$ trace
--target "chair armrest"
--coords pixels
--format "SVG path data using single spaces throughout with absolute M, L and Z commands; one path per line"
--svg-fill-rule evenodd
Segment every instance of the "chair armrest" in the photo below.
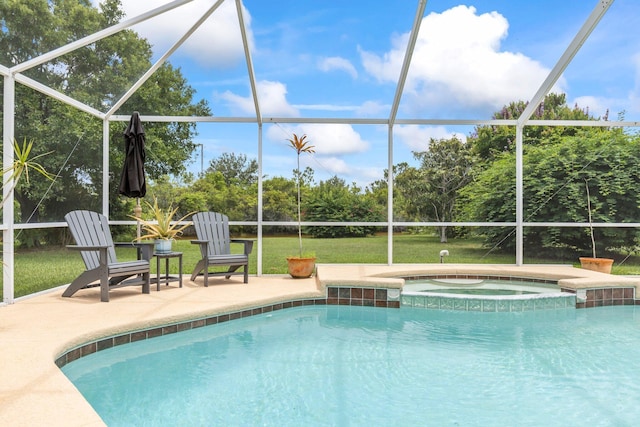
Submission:
M 244 253 L 245 255 L 249 255 L 252 251 L 253 246 L 255 239 L 230 239 L 231 244 L 232 243 L 240 243 L 244 244 Z
M 99 263 L 101 268 L 107 268 L 108 262 L 108 250 L 109 246 L 105 245 L 79 246 L 81 245 L 67 245 L 67 249 L 82 251 L 98 251 Z
M 114 242 L 114 247 L 129 247 L 137 249 L 137 258 L 140 260 L 150 260 L 153 256 L 153 250 L 155 243 L 153 242 L 148 242 L 142 241 L 144 242 Z
M 206 240 L 191 240 L 191 243 L 199 245 L 200 250 L 203 255 L 208 253 L 208 243 L 210 243 Z
M 96 245 L 90 246 L 70 245 L 66 245 L 67 248 L 72 250 L 85 251 L 95 251 L 108 248 L 108 246 L 106 245 Z

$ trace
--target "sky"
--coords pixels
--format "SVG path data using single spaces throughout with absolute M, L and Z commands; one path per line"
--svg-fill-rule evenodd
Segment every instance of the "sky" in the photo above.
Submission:
M 304 0 L 243 0 L 244 13 L 262 117 L 298 118 L 389 119 L 410 32 L 418 6 L 418 0 Z M 427 4 L 397 115 L 401 119 L 487 119 L 511 101 L 530 100 L 594 8 L 600 4 L 598 0 L 530 1 L 494 0 L 459 1 L 429 0 Z M 640 121 L 640 3 L 636 0 L 616 0 L 552 89 L 565 94 L 569 104 L 586 108 L 597 118 L 609 111 L 609 118 Z M 383 172 L 388 166 L 388 127 L 384 125 L 326 124 L 296 124 L 265 121 L 263 129 L 263 173 L 268 177 L 278 176 L 291 177 L 296 161 L 295 152 L 286 145 L 293 133 L 307 134 L 317 153 L 301 157 L 302 166 L 313 167 L 317 181 L 336 176 L 362 187 L 384 177 Z M 225 0 L 169 59 L 196 91 L 196 99 L 205 99 L 216 117 L 256 117 L 234 0 Z M 202 144 L 203 160 L 198 149 L 189 170 L 196 172 L 224 153 L 244 154 L 250 159 L 258 159 L 258 129 L 256 124 L 229 123 L 199 123 L 196 143 Z M 214 4 L 216 0 L 196 0 L 132 28 L 151 43 L 157 60 Z M 412 152 L 427 150 L 429 140 L 456 136 L 463 140 L 473 131 L 473 127 L 396 125 L 393 131 L 393 165 L 403 161 L 416 165 Z M 166 0 L 120 0 L 129 19 L 170 1 Z

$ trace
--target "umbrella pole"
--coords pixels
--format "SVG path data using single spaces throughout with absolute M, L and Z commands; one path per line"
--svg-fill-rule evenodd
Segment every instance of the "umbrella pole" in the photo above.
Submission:
M 136 198 L 137 203 L 135 207 L 134 208 L 134 216 L 137 218 L 141 218 L 142 210 L 140 203 L 140 198 Z M 137 238 L 139 239 L 141 235 L 141 224 L 139 220 L 137 220 Z

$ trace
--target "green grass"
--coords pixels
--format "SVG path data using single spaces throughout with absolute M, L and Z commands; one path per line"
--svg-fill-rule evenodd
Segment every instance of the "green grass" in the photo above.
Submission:
M 85 269 L 78 253 L 59 247 L 35 250 L 18 250 L 15 256 L 15 296 L 19 297 L 69 283 Z M 440 243 L 436 236 L 402 234 L 393 237 L 394 263 L 440 263 L 439 253 L 443 249 L 447 249 L 450 255 L 444 259 L 445 263 L 515 264 L 515 256 L 488 252 L 482 245 L 480 240 L 470 238 L 452 239 L 447 243 Z M 307 238 L 303 239 L 303 252 L 307 254 L 311 253 L 317 257 L 317 262 L 325 264 L 340 263 L 387 263 L 387 239 L 386 235 L 364 238 L 323 239 Z M 297 255 L 298 242 L 296 237 L 264 237 L 263 242 L 263 274 L 287 274 L 286 256 Z M 200 257 L 198 247 L 187 240 L 179 240 L 174 243 L 174 250 L 183 252 L 183 274 L 189 274 Z M 640 274 L 640 259 L 632 258 L 621 265 L 617 259 L 612 273 L 624 275 Z M 527 257 L 525 252 L 525 264 L 568 264 L 579 265 L 578 260 L 556 260 Z M 130 249 L 118 248 L 118 260 L 134 259 L 136 253 Z M 257 241 L 250 258 L 250 273 L 255 274 L 257 270 Z M 170 262 L 170 271 L 175 274 L 178 270 L 177 261 L 173 258 Z M 242 251 L 242 245 L 232 245 L 232 251 Z M 152 274 L 155 274 L 155 262 L 152 262 Z

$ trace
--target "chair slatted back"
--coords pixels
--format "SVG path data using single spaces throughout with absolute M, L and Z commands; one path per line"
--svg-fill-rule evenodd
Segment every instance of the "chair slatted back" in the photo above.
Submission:
M 104 215 L 92 211 L 84 210 L 75 210 L 64 216 L 70 231 L 78 246 L 108 246 L 108 260 L 109 264 L 117 262 L 114 246 L 107 219 Z M 88 271 L 99 266 L 99 251 L 81 251 L 81 255 Z
M 230 236 L 228 220 L 228 216 L 215 212 L 199 212 L 191 216 L 198 240 L 209 241 L 207 254 L 204 249 L 200 249 L 203 257 L 219 255 L 227 255 L 231 253 L 230 246 Z

